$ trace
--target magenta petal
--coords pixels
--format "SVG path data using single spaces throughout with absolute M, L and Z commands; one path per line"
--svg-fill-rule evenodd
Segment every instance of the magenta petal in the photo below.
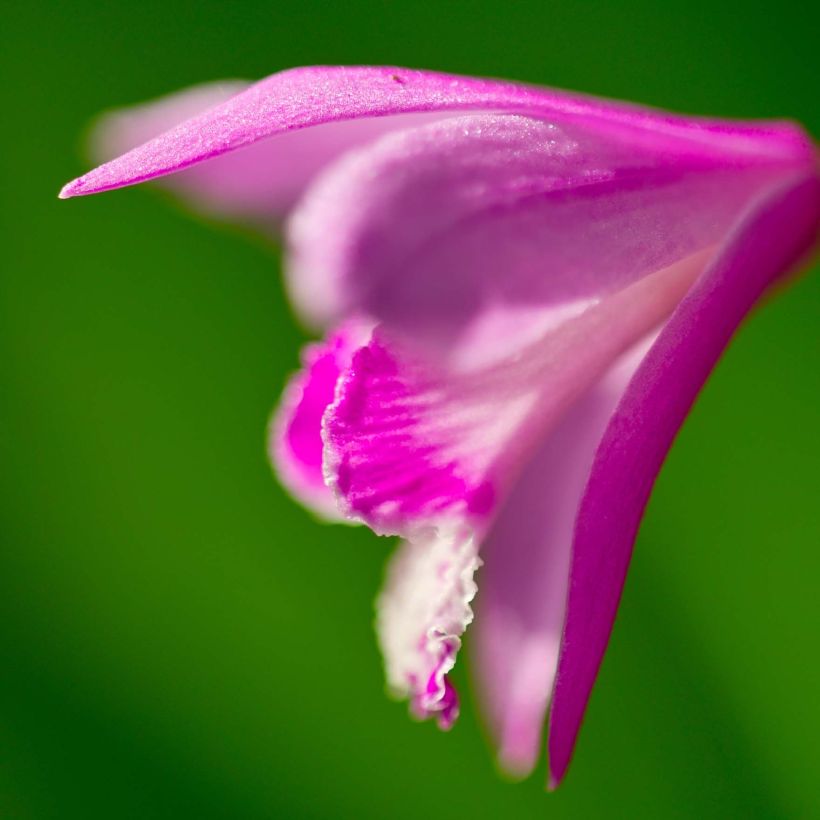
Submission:
M 764 150 L 775 159 L 805 157 L 812 149 L 799 130 L 787 125 L 749 125 L 690 119 L 647 111 L 636 107 L 514 84 L 390 67 L 317 67 L 296 69 L 272 75 L 219 106 L 190 119 L 157 138 L 66 185 L 61 197 L 84 195 L 156 178 L 287 132 L 328 123 L 418 112 L 442 112 L 464 110 L 513 111 L 570 120 L 599 122 L 603 127 L 649 128 L 660 142 L 687 133 L 715 147 L 742 154 Z M 291 142 L 287 160 L 299 162 L 300 144 Z
M 439 527 L 444 522 L 462 520 L 482 533 L 506 490 L 535 448 L 579 398 L 606 374 L 615 360 L 663 323 L 703 269 L 705 254 L 694 254 L 629 286 L 553 326 L 528 345 L 512 350 L 493 364 L 461 370 L 411 350 L 382 331 L 375 332 L 369 344 L 356 352 L 349 368 L 340 378 L 335 400 L 324 418 L 325 471 L 347 512 L 381 533 L 411 536 L 418 528 Z M 494 337 L 482 343 L 496 345 Z
M 194 86 L 156 99 L 149 102 L 105 112 L 95 123 L 92 133 L 91 150 L 94 158 L 99 161 L 107 161 L 127 152 L 151 140 L 172 128 L 230 99 L 246 89 L 251 83 L 241 80 L 225 80 Z
M 332 490 L 325 483 L 323 468 L 322 420 L 327 407 L 333 402 L 337 383 L 342 373 L 349 366 L 354 350 L 368 337 L 369 329 L 351 322 L 331 335 L 324 342 L 308 345 L 302 353 L 303 370 L 292 377 L 284 392 L 271 424 L 269 449 L 272 462 L 283 484 L 310 509 L 327 519 L 343 519 Z
M 801 260 L 816 240 L 820 215 L 820 179 L 802 176 L 768 194 L 733 233 L 719 255 L 667 323 L 635 375 L 608 426 L 598 450 L 576 524 L 566 622 L 549 723 L 550 788 L 555 788 L 566 772 L 586 705 L 609 639 L 639 523 L 657 473 L 676 434 L 704 382 L 740 322 L 768 286 Z

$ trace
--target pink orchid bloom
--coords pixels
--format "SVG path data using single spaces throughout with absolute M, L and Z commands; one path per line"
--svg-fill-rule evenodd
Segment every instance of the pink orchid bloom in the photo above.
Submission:
M 547 706 L 550 783 L 554 788 L 566 772 L 586 705 L 609 639 L 639 522 L 660 466 L 694 399 L 741 320 L 769 287 L 797 265 L 817 240 L 820 185 L 812 143 L 791 123 L 738 123 L 684 117 L 522 85 L 393 68 L 315 67 L 282 72 L 259 82 L 203 86 L 103 120 L 97 146 L 104 158 L 122 154 L 64 187 L 62 198 L 95 193 L 160 177 L 199 208 L 273 229 L 284 222 L 290 292 L 305 319 L 328 330 L 325 341 L 309 346 L 271 427 L 271 452 L 282 482 L 322 516 L 364 522 L 378 533 L 403 537 L 377 605 L 377 624 L 390 688 L 410 699 L 413 712 L 449 728 L 459 708 L 449 676 L 472 612 L 477 570 L 482 565 L 473 638 L 478 688 L 504 768 L 523 775 L 535 765 Z

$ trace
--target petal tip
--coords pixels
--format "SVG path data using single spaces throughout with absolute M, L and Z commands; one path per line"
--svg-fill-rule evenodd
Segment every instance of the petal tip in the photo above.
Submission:
M 82 192 L 82 185 L 81 178 L 73 180 L 62 187 L 58 194 L 58 199 L 68 199 L 80 195 Z
M 504 779 L 511 782 L 519 782 L 525 780 L 533 772 L 533 764 L 531 760 L 522 758 L 511 754 L 502 749 L 499 753 L 496 759 L 496 765 L 499 772 Z

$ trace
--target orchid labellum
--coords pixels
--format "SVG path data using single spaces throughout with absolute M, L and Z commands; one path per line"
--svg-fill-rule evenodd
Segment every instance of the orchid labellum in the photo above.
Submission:
M 97 150 L 110 161 L 64 187 L 61 197 L 85 195 L 159 178 L 198 208 L 272 229 L 284 224 L 289 291 L 303 318 L 326 331 L 324 340 L 308 347 L 271 426 L 271 453 L 281 479 L 299 499 L 325 517 L 363 522 L 380 534 L 402 537 L 377 605 L 377 624 L 390 688 L 410 700 L 412 712 L 448 727 L 457 719 L 458 697 L 448 676 L 477 607 L 473 637 L 479 692 L 505 768 L 523 775 L 536 763 L 547 707 L 550 783 L 556 786 L 565 772 L 614 620 L 637 529 L 656 474 L 694 399 L 737 326 L 764 292 L 798 264 L 817 240 L 820 186 L 813 145 L 799 127 L 788 123 L 739 123 L 690 118 L 522 85 L 391 68 L 319 67 L 286 71 L 259 82 L 207 85 L 104 119 L 97 133 Z

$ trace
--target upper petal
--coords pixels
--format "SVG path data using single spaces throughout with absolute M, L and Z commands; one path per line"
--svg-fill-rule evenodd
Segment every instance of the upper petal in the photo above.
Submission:
M 66 185 L 60 196 L 67 197 L 93 193 L 160 177 L 284 133 L 330 123 L 419 112 L 443 112 L 464 110 L 515 111 L 548 117 L 553 121 L 599 122 L 602 127 L 642 129 L 652 133 L 659 144 L 685 133 L 694 140 L 734 152 L 766 153 L 775 158 L 805 157 L 812 150 L 799 130 L 787 125 L 751 125 L 682 118 L 625 105 L 515 84 L 389 67 L 318 67 L 290 70 L 270 76 L 218 106 L 180 124 L 160 136 Z M 306 152 L 298 139 L 282 146 L 285 162 L 301 163 L 301 156 L 316 149 L 311 145 Z M 334 134 L 328 133 L 327 143 L 332 146 Z
M 634 376 L 603 435 L 579 511 L 574 539 L 567 613 L 549 723 L 550 785 L 555 788 L 567 769 L 584 711 L 611 631 L 639 522 L 657 473 L 673 439 L 703 383 L 743 317 L 770 284 L 800 261 L 816 241 L 820 219 L 820 178 L 804 174 L 769 191 L 733 233 L 718 256 L 671 317 Z
M 557 122 L 509 114 L 471 114 L 396 132 L 344 156 L 319 176 L 293 214 L 288 229 L 290 290 L 301 310 L 319 322 L 358 308 L 417 340 L 453 354 L 454 344 L 476 318 L 491 312 L 560 305 L 603 296 L 720 240 L 743 208 L 766 185 L 783 174 L 783 166 L 764 154 L 726 153 L 720 145 L 702 144 L 688 137 L 657 136 L 599 121 Z

